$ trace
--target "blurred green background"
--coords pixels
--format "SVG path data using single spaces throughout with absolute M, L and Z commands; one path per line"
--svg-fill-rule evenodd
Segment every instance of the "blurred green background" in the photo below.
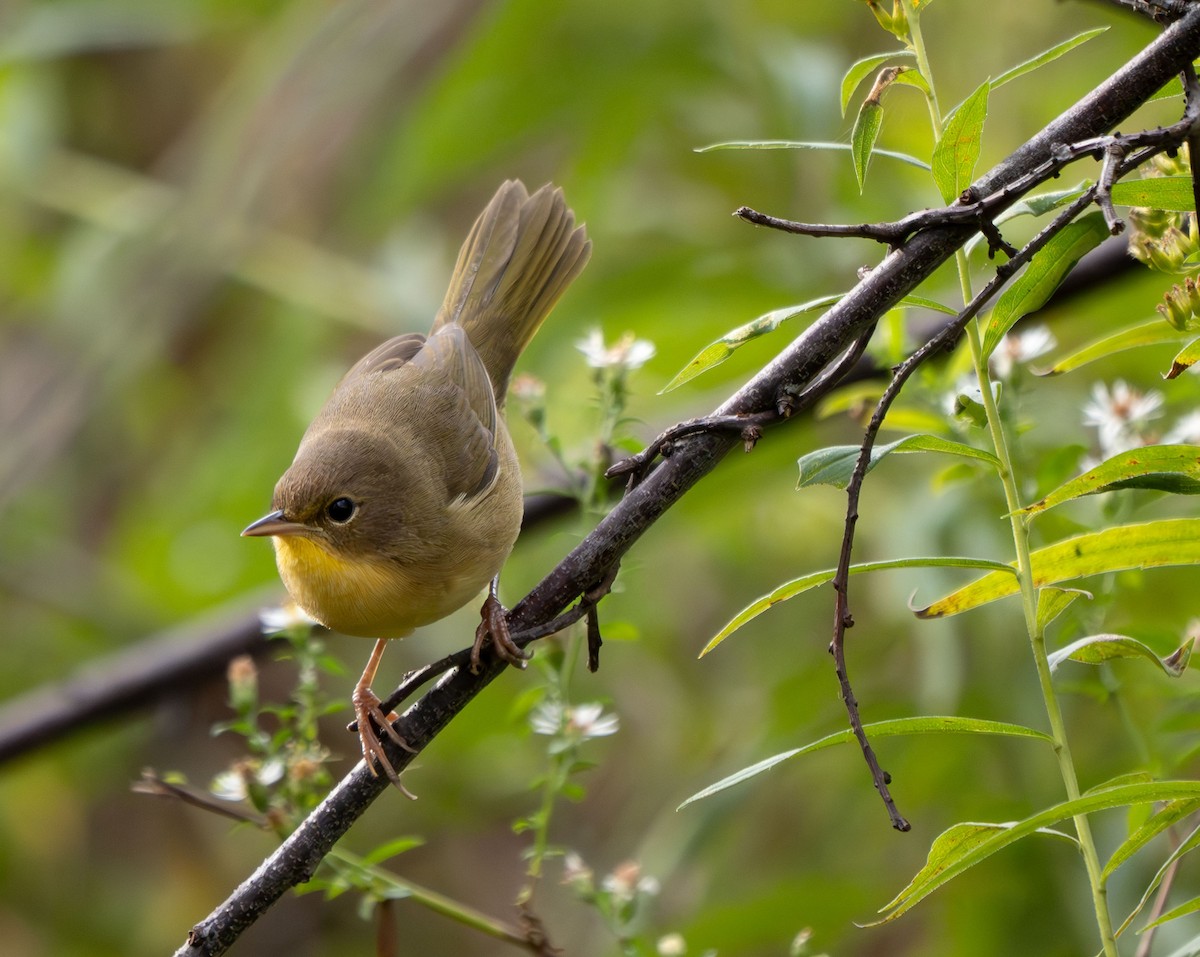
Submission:
M 688 388 L 655 394 L 707 342 L 763 312 L 849 287 L 882 252 L 871 243 L 805 240 L 751 228 L 729 216 L 741 204 L 807 220 L 866 222 L 938 203 L 921 171 L 877 157 L 862 196 L 844 153 L 694 152 L 706 143 L 745 138 L 848 140 L 837 97 L 841 75 L 858 57 L 895 47 L 860 2 L 616 0 L 601 3 L 359 0 L 206 0 L 5 3 L 0 18 L 0 699 L 12 698 L 170 627 L 280 600 L 270 549 L 237 533 L 262 512 L 307 423 L 345 367 L 387 334 L 428 328 L 466 228 L 503 178 L 558 182 L 595 242 L 591 263 L 518 367 L 546 381 L 549 424 L 572 456 L 589 455 L 596 416 L 588 370 L 574 345 L 593 328 L 653 340 L 658 354 L 632 377 L 629 432 L 643 441 L 674 421 L 708 412 L 782 347 L 788 332 L 755 342 Z M 893 833 L 857 752 L 829 750 L 677 814 L 679 801 L 728 772 L 845 726 L 827 653 L 832 598 L 820 590 L 771 613 L 701 662 L 696 652 L 741 607 L 779 582 L 834 563 L 845 497 L 830 489 L 794 492 L 796 456 L 860 434 L 845 416 L 771 431 L 752 455 L 735 454 L 636 545 L 600 615 L 611 637 L 599 674 L 575 678 L 579 700 L 604 700 L 621 716 L 621 733 L 595 744 L 586 800 L 561 811 L 552 835 L 602 873 L 631 858 L 661 882 L 646 933 L 682 932 L 692 954 L 780 955 L 806 926 L 818 954 L 1088 954 L 1096 949 L 1082 869 L 1064 842 L 1026 842 L 975 870 L 895 924 L 856 930 L 921 867 L 931 838 L 956 821 L 1015 819 L 1061 799 L 1052 757 L 1023 742 L 903 739 L 880 748 L 913 833 Z M 270 837 L 128 789 L 143 766 L 180 770 L 202 785 L 238 754 L 238 741 L 208 733 L 227 713 L 220 681 L 69 737 L 0 769 L 0 951 L 9 957 L 166 954 L 272 849 Z M 405 775 L 420 801 L 384 794 L 346 841 L 361 851 L 395 834 L 423 834 L 426 844 L 393 862 L 400 874 L 507 919 L 527 844 L 509 825 L 532 809 L 545 747 L 513 713 L 532 676 L 511 672 L 495 683 Z M 915 623 L 905 605 L 912 591 L 932 599 L 959 578 L 907 572 L 858 581 L 850 667 L 868 721 L 932 711 L 1042 724 L 1041 706 L 1015 603 L 941 623 Z M 1113 24 L 1109 33 L 993 97 L 981 165 L 995 163 L 1152 38 L 1151 26 L 1101 3 L 1011 3 L 936 3 L 923 21 L 945 108 L 1008 67 L 1092 25 Z M 939 467 L 910 456 L 879 469 L 864 498 L 858 553 L 863 559 L 942 553 L 1008 559 L 1000 498 L 969 484 L 930 485 Z M 315 895 L 285 898 L 234 950 L 246 954 L 371 953 L 373 932 L 349 896 L 326 905 Z M 1067 700 L 1085 787 L 1139 765 L 1116 708 L 1083 694 Z M 1138 272 L 1046 317 L 1063 344 L 1152 311 L 1163 281 Z M 1138 575 L 1119 619 L 1169 645 L 1195 608 L 1192 571 Z M 553 942 L 574 956 L 617 952 L 594 913 L 574 900 L 554 868 L 537 904 Z M 1027 385 L 1026 409 L 1042 413 L 1029 448 L 1088 442 L 1078 412 L 1092 378 Z M 566 519 L 521 541 L 504 575 L 503 596 L 513 602 L 580 539 L 588 521 Z M 506 949 L 414 905 L 398 904 L 403 953 L 473 955 Z M 376 687 L 469 641 L 476 613 L 469 608 L 390 650 Z M 892 91 L 880 145 L 929 156 L 925 107 L 911 90 Z M 558 469 L 526 423 L 513 423 L 529 490 L 562 486 Z M 1164 704 L 1162 679 L 1123 672 L 1130 710 L 1151 723 Z M 1093 376 L 1155 383 L 1162 354 L 1106 363 Z M 370 644 L 331 637 L 349 673 L 329 693 L 345 700 Z M 1118 910 L 1134 901 L 1153 861 L 1113 887 Z M 340 715 L 325 734 L 348 768 L 356 755 Z M 286 663 L 266 668 L 266 690 L 285 697 L 293 676 Z M 1172 411 L 1195 404 L 1192 384 L 1167 392 Z M 1125 822 L 1102 818 L 1098 839 L 1111 847 Z M 954 301 L 950 276 L 925 291 Z

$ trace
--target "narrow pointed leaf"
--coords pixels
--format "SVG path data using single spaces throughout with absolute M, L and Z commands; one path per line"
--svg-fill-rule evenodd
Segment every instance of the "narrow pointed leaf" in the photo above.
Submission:
M 1105 865 L 1101 875 L 1101 881 L 1106 882 L 1115 871 L 1155 837 L 1174 824 L 1200 809 L 1200 800 L 1173 800 L 1159 810 L 1127 838 L 1113 853 Z
M 1003 294 L 992 311 L 984 336 L 983 353 L 985 358 L 991 355 L 1003 337 L 1017 320 L 1043 306 L 1065 277 L 1083 256 L 1110 235 L 1102 214 L 1097 211 L 1083 216 L 1068 225 L 1047 243 Z
M 1093 341 L 1061 359 L 1048 369 L 1042 370 L 1036 374 L 1047 376 L 1062 374 L 1117 353 L 1138 347 L 1177 342 L 1187 334 L 1175 329 L 1160 318 L 1155 318 Z
M 847 486 L 860 453 L 859 446 L 834 446 L 806 454 L 798 460 L 799 470 L 798 488 L 820 485 L 831 485 L 840 489 Z M 868 473 L 884 457 L 890 453 L 934 452 L 955 455 L 984 461 L 998 469 L 1000 464 L 995 454 L 928 433 L 909 436 L 872 449 L 868 469 Z
M 1191 176 L 1176 176 L 1154 177 L 1136 180 L 1120 181 L 1112 186 L 1111 195 L 1113 203 L 1120 206 L 1139 207 L 1148 207 L 1161 210 L 1189 212 L 1194 211 L 1195 205 Z
M 674 390 L 704 372 L 728 359 L 736 349 L 748 342 L 774 331 L 784 322 L 790 319 L 830 307 L 844 297 L 844 293 L 816 298 L 807 302 L 774 310 L 759 316 L 749 322 L 730 331 L 704 348 L 661 390 L 660 394 Z
M 880 910 L 884 917 L 866 926 L 873 926 L 896 919 L 935 890 L 1000 850 L 1033 833 L 1067 818 L 1130 805 L 1182 799 L 1200 799 L 1200 781 L 1165 781 L 1134 784 L 1102 790 L 1051 807 L 1021 821 L 990 832 L 963 833 L 954 847 L 933 845 L 939 850 L 938 866 L 934 869 L 927 866 L 890 902 Z
M 706 655 L 731 634 L 775 605 L 831 581 L 836 573 L 836 569 L 827 569 L 788 582 L 752 603 L 740 612 L 712 638 L 700 653 L 699 657 Z M 939 556 L 927 558 L 906 558 L 851 565 L 848 571 L 852 574 L 898 568 L 937 567 L 984 568 L 1015 576 L 1015 571 L 1010 565 L 990 560 L 961 557 Z
M 992 81 L 992 88 L 996 89 L 1011 81 L 1055 60 L 1072 49 L 1105 32 L 1109 27 L 1104 26 L 1080 33 L 1015 66 Z
M 987 112 L 990 83 L 986 81 L 955 109 L 946 123 L 941 137 L 934 148 L 931 165 L 935 183 L 946 203 L 952 203 L 972 182 L 975 167 L 980 154 L 982 131 Z
M 855 62 L 847 71 L 842 80 L 840 101 L 841 113 L 845 116 L 847 106 L 855 91 L 862 82 L 877 69 L 887 63 L 898 58 L 916 56 L 911 50 L 896 50 L 865 57 Z
M 1193 913 L 1200 911 L 1200 897 L 1196 897 L 1173 908 L 1147 924 L 1142 928 L 1142 932 L 1162 925 Z M 1193 938 L 1193 945 L 1197 943 L 1198 938 Z
M 1054 739 L 1044 733 L 1024 726 L 1011 723 L 957 716 L 922 716 L 869 723 L 863 727 L 871 739 L 926 734 L 977 734 L 1032 738 L 1052 744 Z M 779 753 L 732 774 L 692 795 L 679 805 L 677 810 L 702 799 L 716 794 L 774 767 L 789 758 L 856 741 L 853 730 L 847 729 L 826 736 L 805 746 Z
M 1037 502 L 1018 511 L 1025 514 L 1035 514 L 1069 501 L 1088 495 L 1123 488 L 1151 489 L 1182 494 L 1200 494 L 1200 445 L 1169 445 L 1148 446 L 1115 455 L 1079 476 L 1068 481 Z
M 869 99 L 861 105 L 851 135 L 852 157 L 860 194 L 864 187 L 867 170 L 875 143 L 882 125 L 883 115 L 883 107 L 879 101 Z
M 1168 855 L 1146 888 L 1140 900 L 1120 926 L 1114 931 L 1117 936 L 1124 932 L 1149 902 L 1165 876 L 1172 870 L 1172 865 L 1186 854 L 1200 846 L 1200 825 L 1197 825 L 1183 842 Z
M 700 153 L 725 150 L 797 150 L 848 151 L 852 148 L 849 143 L 822 141 L 765 140 L 741 140 L 739 141 L 726 141 L 695 148 L 694 152 Z M 930 164 L 909 154 L 885 149 L 876 149 L 874 154 L 897 160 L 924 170 L 930 170 Z
M 739 348 L 746 343 L 775 331 L 786 321 L 833 306 L 844 297 L 846 293 L 838 293 L 768 312 L 733 330 L 706 346 L 661 390 L 659 394 L 670 392 L 726 360 Z M 896 305 L 927 308 L 955 316 L 956 311 L 929 298 L 918 296 L 906 296 Z
M 1049 666 L 1053 672 L 1064 661 L 1070 660 L 1082 663 L 1097 664 L 1117 658 L 1141 658 L 1152 662 L 1170 677 L 1179 677 L 1186 668 L 1189 661 L 1194 639 L 1190 639 L 1168 657 L 1161 658 L 1146 644 L 1128 636 L 1107 633 L 1088 636 L 1079 639 L 1048 656 Z
M 1170 370 L 1163 376 L 1170 381 L 1190 368 L 1200 359 L 1200 339 L 1195 339 L 1184 347 L 1174 358 Z
M 1130 569 L 1200 563 L 1200 519 L 1175 519 L 1114 527 L 1068 539 L 1035 551 L 1031 556 L 1034 585 L 1039 587 L 1103 573 Z M 993 572 L 916 612 L 917 617 L 925 619 L 946 617 L 1018 593 L 1017 580 L 1010 574 Z

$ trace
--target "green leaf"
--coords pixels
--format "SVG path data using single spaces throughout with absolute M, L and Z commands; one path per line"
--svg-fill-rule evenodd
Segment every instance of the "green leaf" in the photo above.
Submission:
M 983 345 L 983 358 L 989 357 L 1008 331 L 1017 320 L 1043 306 L 1065 277 L 1083 256 L 1110 235 L 1101 212 L 1095 211 L 1081 217 L 1068 225 L 1050 240 L 1042 250 L 1037 253 L 1018 278 L 1005 291 L 992 311 L 985 333 Z
M 840 301 L 846 294 L 840 293 L 822 297 L 800 304 L 781 308 L 762 315 L 727 333 L 701 350 L 658 394 L 663 394 L 674 390 L 692 379 L 727 360 L 737 349 L 748 342 L 775 331 L 784 322 L 809 313 L 830 307 Z M 913 306 L 933 309 L 951 315 L 956 315 L 956 311 L 925 297 L 917 296 L 905 296 L 896 307 Z
M 902 68 L 894 77 L 892 82 L 896 84 L 910 86 L 916 88 L 927 96 L 932 94 L 931 88 L 926 78 L 915 68 Z
M 850 151 L 850 144 L 824 141 L 760 140 L 741 140 L 739 141 L 726 141 L 695 148 L 695 152 L 701 153 L 725 150 L 798 150 Z M 925 170 L 931 169 L 929 164 L 909 154 L 883 149 L 876 149 L 873 154 L 898 160 L 912 166 Z
M 883 117 L 883 109 L 880 102 L 868 99 L 860 108 L 851 135 L 852 156 L 858 185 L 861 193 L 863 189 L 872 151 L 881 128 Z
M 860 453 L 860 447 L 847 445 L 830 447 L 806 454 L 798 460 L 799 472 L 797 489 L 816 485 L 831 485 L 838 488 L 845 488 L 849 482 Z M 965 444 L 929 434 L 909 435 L 890 443 L 873 447 L 867 469 L 869 473 L 883 457 L 890 453 L 933 452 L 956 455 L 984 461 L 999 469 L 1001 464 L 994 454 Z
M 1177 342 L 1187 334 L 1175 329 L 1160 318 L 1155 318 L 1093 341 L 1054 363 L 1050 368 L 1040 371 L 1038 375 L 1049 376 L 1069 372 L 1095 361 L 1133 348 Z
M 1080 589 L 1063 589 L 1050 586 L 1042 589 L 1038 593 L 1037 613 L 1036 618 L 1039 630 L 1042 631 L 1077 599 L 1081 597 L 1093 598 L 1092 594 Z
M 885 64 L 892 60 L 902 57 L 912 57 L 916 55 L 910 50 L 897 50 L 864 57 L 852 64 L 842 79 L 840 105 L 842 116 L 845 116 L 847 106 L 854 92 L 866 77 Z
M 1174 863 L 1185 855 L 1200 846 L 1200 825 L 1197 825 L 1183 842 L 1168 855 L 1146 888 L 1140 900 L 1120 926 L 1116 930 L 1114 934 L 1118 936 L 1126 930 L 1135 918 L 1146 906 L 1166 875 L 1172 871 Z
M 363 862 L 368 865 L 374 865 L 379 864 L 403 852 L 424 845 L 424 839 L 416 836 L 402 836 L 389 841 L 377 847 L 363 857 Z
M 930 861 L 898 895 L 880 910 L 886 916 L 866 926 L 873 926 L 893 920 L 905 913 L 935 890 L 1002 849 L 1025 837 L 1066 818 L 1129 805 L 1184 799 L 1200 799 L 1200 781 L 1166 781 L 1134 784 L 1106 789 L 1058 804 L 1021 821 L 990 832 L 959 832 L 956 839 L 939 844 L 936 840 L 930 854 Z M 931 866 L 937 850 L 937 867 Z M 990 827 L 986 825 L 964 825 L 968 827 Z M 951 834 L 955 829 L 950 828 L 943 836 Z
M 870 723 L 863 727 L 871 739 L 905 735 L 958 733 L 965 734 L 981 734 L 1033 738 L 1052 744 L 1054 739 L 1042 732 L 1012 723 L 955 716 L 921 716 Z M 826 736 L 810 744 L 774 755 L 732 774 L 692 795 L 678 806 L 678 810 L 758 775 L 793 757 L 813 752 L 837 745 L 855 742 L 853 730 L 847 729 Z
M 767 595 L 756 600 L 736 615 L 701 651 L 699 657 L 703 657 L 732 633 L 776 604 L 785 601 L 813 588 L 831 581 L 836 573 L 836 569 L 828 569 L 786 582 Z M 850 574 L 900 568 L 943 567 L 984 568 L 1015 576 L 1015 571 L 1010 565 L 990 560 L 961 557 L 939 557 L 928 558 L 910 558 L 889 560 L 851 565 L 849 569 Z
M 1048 656 L 1049 666 L 1053 672 L 1063 661 L 1070 660 L 1090 664 L 1097 664 L 1117 658 L 1141 658 L 1151 661 L 1170 677 L 1179 677 L 1187 667 L 1194 642 L 1191 638 L 1169 656 L 1161 658 L 1150 648 L 1141 641 L 1127 636 L 1114 634 L 1099 634 L 1081 638 Z
M 1196 897 L 1171 909 L 1147 924 L 1142 928 L 1142 932 L 1191 914 L 1200 911 L 1200 897 Z M 1194 946 L 1197 942 L 1198 938 L 1193 938 L 1191 942 Z M 1171 957 L 1177 957 L 1174 953 Z
M 1190 368 L 1200 359 L 1200 337 L 1189 343 L 1174 357 L 1170 370 L 1163 376 L 1170 381 Z
M 660 394 L 671 391 L 728 359 L 736 349 L 748 342 L 774 331 L 785 321 L 816 311 L 828 308 L 842 299 L 846 293 L 840 293 L 814 299 L 801 304 L 785 307 L 764 314 L 729 332 L 703 349 L 661 390 Z
M 1118 868 L 1160 833 L 1200 808 L 1200 800 L 1173 800 L 1159 810 L 1127 838 L 1113 853 L 1105 865 L 1101 875 L 1101 881 L 1105 883 Z
M 1124 488 L 1150 489 L 1181 494 L 1200 494 L 1200 446 L 1175 444 L 1147 446 L 1117 454 L 1082 474 L 1066 482 L 1037 502 L 1018 511 L 1024 514 L 1035 514 L 1083 496 Z
M 1074 537 L 1037 550 L 1030 555 L 1035 586 L 1039 587 L 1103 573 L 1131 569 L 1200 563 L 1200 519 L 1174 519 L 1114 527 Z M 993 572 L 916 612 L 917 617 L 924 619 L 947 617 L 1017 593 L 1019 589 L 1017 581 L 1009 574 Z
M 931 164 L 934 180 L 945 202 L 952 203 L 972 182 L 974 171 L 980 152 L 982 131 L 987 112 L 990 82 L 986 81 L 956 108 L 946 123 L 942 135 L 934 149 Z
M 1109 28 L 1105 26 L 1080 33 L 1052 47 L 1038 55 L 1015 66 L 992 81 L 992 88 L 996 89 L 1011 81 L 1055 60 L 1074 48 L 1105 32 Z
M 1191 176 L 1176 176 L 1154 177 L 1136 180 L 1120 181 L 1113 185 L 1111 192 L 1112 202 L 1117 205 L 1133 207 L 1148 207 L 1161 210 L 1190 212 L 1195 210 L 1195 203 Z

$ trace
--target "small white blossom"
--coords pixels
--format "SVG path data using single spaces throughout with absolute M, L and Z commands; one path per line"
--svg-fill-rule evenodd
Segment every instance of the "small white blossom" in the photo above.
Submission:
M 642 875 L 640 863 L 633 861 L 626 861 L 615 868 L 602 882 L 602 889 L 609 893 L 619 903 L 626 904 L 631 902 L 639 895 L 656 895 L 660 889 L 659 881 L 652 876 Z
M 614 735 L 619 729 L 619 717 L 615 714 L 604 714 L 602 704 L 592 703 L 577 706 L 568 710 L 567 730 L 584 739 Z
M 1085 425 L 1094 426 L 1098 429 L 1101 452 L 1106 458 L 1146 444 L 1145 430 L 1149 421 L 1161 415 L 1163 395 L 1153 390 L 1143 393 L 1131 387 L 1122 380 L 1117 380 L 1110 390 L 1102 383 L 1096 383 L 1093 388 L 1092 399 L 1083 409 Z
M 1200 411 L 1195 411 L 1182 416 L 1161 440 L 1163 444 L 1200 444 Z
M 258 766 L 252 762 L 240 762 L 233 767 L 216 775 L 210 786 L 210 793 L 221 800 L 234 801 L 244 800 L 248 795 L 248 783 L 252 780 L 263 786 L 269 786 L 281 780 L 286 770 L 286 766 L 280 758 L 271 757 Z
M 586 338 L 576 342 L 577 349 L 581 352 L 590 367 L 598 369 L 612 369 L 631 371 L 641 367 L 655 355 L 656 349 L 652 342 L 636 338 L 633 333 L 627 332 L 611 346 L 605 344 L 603 334 L 600 329 L 593 329 Z
M 999 378 L 1008 379 L 1017 365 L 1025 364 L 1053 349 L 1056 344 L 1055 338 L 1046 326 L 1038 325 L 1017 333 L 1009 333 L 1003 338 L 991 357 L 992 372 Z
M 563 870 L 562 883 L 586 891 L 590 891 L 592 887 L 593 873 L 578 853 L 574 851 L 567 851 L 563 860 Z
M 296 604 L 290 602 L 283 606 L 265 609 L 260 612 L 260 621 L 264 634 L 276 634 L 301 626 L 312 626 L 318 623 Z
M 541 703 L 530 716 L 530 724 L 535 733 L 552 736 L 562 734 L 577 740 L 583 740 L 615 734 L 619 729 L 619 717 L 615 714 L 603 714 L 603 705 L 596 703 L 567 706 L 558 701 L 549 700 Z
M 683 936 L 676 931 L 663 936 L 657 941 L 656 950 L 660 957 L 683 957 L 687 951 L 686 942 Z

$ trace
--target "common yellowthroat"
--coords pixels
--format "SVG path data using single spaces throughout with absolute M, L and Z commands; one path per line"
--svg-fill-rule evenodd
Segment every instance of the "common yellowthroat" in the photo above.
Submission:
M 403 746 L 371 687 L 387 642 L 452 613 L 492 583 L 476 645 L 490 632 L 498 653 L 511 660 L 524 656 L 509 638 L 493 582 L 517 538 L 524 508 L 519 466 L 504 419 L 504 400 L 514 364 L 560 296 L 586 265 L 592 245 L 558 190 L 547 184 L 531 195 L 520 181 L 505 182 L 477 219 L 460 252 L 445 299 L 428 336 L 413 332 L 392 338 L 363 357 L 346 373 L 305 433 L 294 460 L 275 486 L 271 512 L 242 531 L 246 536 L 273 536 L 279 573 L 296 604 L 334 631 L 378 639 L 352 697 L 364 760 L 374 774 L 374 759 L 399 784 L 371 720 Z

